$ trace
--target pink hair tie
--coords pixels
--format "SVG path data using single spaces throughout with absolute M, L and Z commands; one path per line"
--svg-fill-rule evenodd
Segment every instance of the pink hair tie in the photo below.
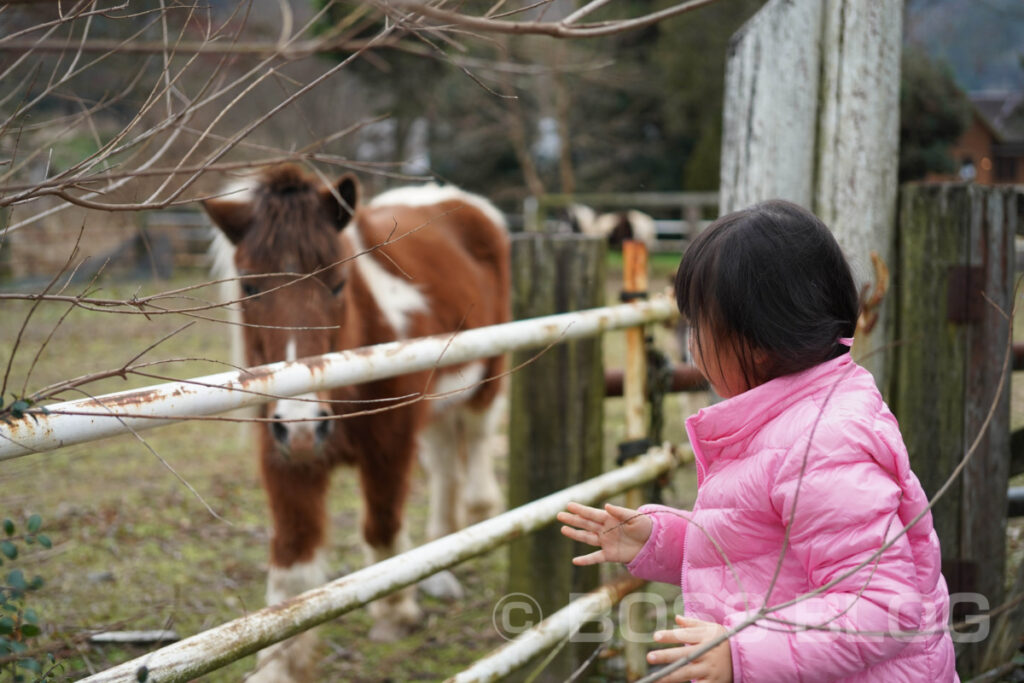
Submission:
M 842 337 L 837 340 L 841 344 L 848 347 L 852 347 L 854 341 L 854 337 Z

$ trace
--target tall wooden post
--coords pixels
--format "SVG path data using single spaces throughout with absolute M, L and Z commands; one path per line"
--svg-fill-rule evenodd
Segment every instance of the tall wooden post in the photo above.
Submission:
M 642 326 L 626 329 L 626 353 L 623 392 L 625 411 L 626 442 L 633 442 L 646 439 L 648 431 L 646 411 L 646 356 L 644 344 L 645 331 Z M 622 244 L 624 282 L 623 293 L 625 299 L 646 297 L 648 289 L 648 262 L 646 245 L 640 241 L 628 240 Z M 639 680 L 647 671 L 646 655 L 647 645 L 628 639 L 625 644 L 626 674 L 629 681 Z M 629 634 L 642 633 L 643 616 L 641 603 L 634 603 L 629 606 L 626 616 Z M 632 489 L 626 493 L 626 507 L 635 509 L 644 503 L 640 489 Z
M 998 188 L 969 185 L 912 185 L 902 188 L 895 274 L 894 370 L 889 402 L 900 423 L 914 469 L 930 497 L 934 495 L 963 463 L 963 472 L 933 508 L 933 517 L 942 547 L 944 573 L 952 594 L 980 593 L 993 608 L 1001 604 L 1004 593 L 1006 515 L 1009 466 L 1009 352 L 1011 341 L 1009 314 L 1013 306 L 1014 237 L 1019 221 L 1016 208 L 1022 194 L 1010 187 Z M 978 672 L 981 644 L 958 646 L 958 668 L 968 677 Z M 987 606 L 970 601 L 954 607 L 953 622 L 982 613 Z
M 719 209 L 722 215 L 771 198 L 786 198 L 815 212 L 832 228 L 852 263 L 859 284 L 873 283 L 871 252 L 875 251 L 887 265 L 891 259 L 891 238 L 896 210 L 902 0 L 770 0 L 733 38 L 727 62 Z M 855 351 L 882 386 L 886 381 L 885 354 L 867 354 L 887 344 L 886 317 L 883 311 L 872 328 L 858 331 Z
M 595 337 L 513 354 L 512 365 L 519 368 L 511 376 L 509 442 L 509 507 L 519 506 L 602 472 L 604 379 L 601 337 Z M 605 240 L 583 236 L 524 233 L 512 236 L 513 316 L 519 319 L 605 306 Z M 509 592 L 528 595 L 546 617 L 568 603 L 571 593 L 583 593 L 598 587 L 598 567 L 578 568 L 570 560 L 585 549 L 561 535 L 556 524 L 510 544 Z M 576 667 L 574 648 L 567 648 L 546 667 L 540 681 L 565 681 Z

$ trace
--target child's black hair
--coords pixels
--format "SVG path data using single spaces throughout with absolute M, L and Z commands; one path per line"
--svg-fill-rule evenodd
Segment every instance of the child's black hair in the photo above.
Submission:
M 679 310 L 688 318 L 697 348 L 701 350 L 701 330 L 714 337 L 718 350 L 730 345 L 736 353 L 749 388 L 774 378 L 801 371 L 849 351 L 838 339 L 854 336 L 859 306 L 857 289 L 849 266 L 837 241 L 824 223 L 812 213 L 791 202 L 773 199 L 721 217 L 695 239 L 685 252 L 676 275 L 675 294 Z

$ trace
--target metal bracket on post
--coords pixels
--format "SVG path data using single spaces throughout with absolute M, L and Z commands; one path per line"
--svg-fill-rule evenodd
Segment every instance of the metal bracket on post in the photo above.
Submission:
M 618 455 L 616 459 L 616 465 L 620 467 L 626 464 L 631 460 L 644 454 L 649 450 L 652 444 L 650 440 L 646 438 L 625 441 L 618 444 Z
M 646 300 L 648 297 L 648 293 L 646 290 L 642 291 L 624 291 L 626 290 L 620 292 L 619 297 L 621 302 L 626 303 L 638 300 Z

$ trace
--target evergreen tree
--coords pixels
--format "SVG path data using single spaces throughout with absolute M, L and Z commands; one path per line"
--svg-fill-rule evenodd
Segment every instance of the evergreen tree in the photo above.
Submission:
M 949 153 L 950 148 L 969 125 L 972 107 L 966 96 L 955 83 L 951 69 L 943 63 L 932 60 L 923 49 L 911 46 L 905 49 L 903 54 L 900 101 L 900 135 L 899 182 L 923 178 L 929 172 L 949 173 L 956 170 L 956 165 Z

